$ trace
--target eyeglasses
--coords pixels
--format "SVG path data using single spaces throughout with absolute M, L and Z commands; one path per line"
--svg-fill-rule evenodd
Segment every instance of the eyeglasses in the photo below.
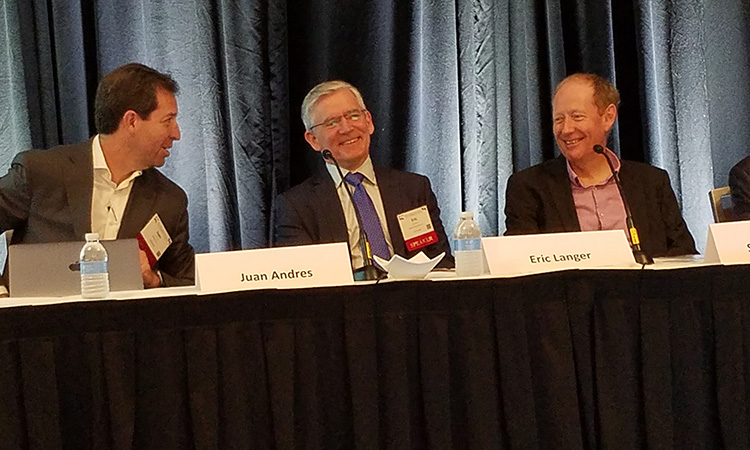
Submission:
M 338 116 L 330 118 L 309 128 L 310 131 L 315 128 L 323 125 L 326 129 L 331 130 L 339 127 L 343 118 L 346 118 L 347 121 L 356 122 L 362 119 L 365 115 L 366 109 L 359 110 L 354 110 L 350 111 Z

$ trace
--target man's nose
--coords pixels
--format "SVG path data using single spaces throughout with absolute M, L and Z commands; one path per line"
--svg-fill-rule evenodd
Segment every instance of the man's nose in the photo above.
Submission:
M 179 125 L 175 120 L 174 126 L 171 133 L 170 134 L 170 138 L 174 140 L 180 140 L 181 136 L 181 133 Z
M 559 125 L 559 133 L 562 134 L 569 132 L 573 129 L 572 122 L 569 118 L 565 117 L 564 117 Z
M 350 121 L 344 116 L 342 116 L 339 122 L 339 124 L 338 128 L 340 132 L 345 133 L 351 130 L 352 129 L 352 125 Z

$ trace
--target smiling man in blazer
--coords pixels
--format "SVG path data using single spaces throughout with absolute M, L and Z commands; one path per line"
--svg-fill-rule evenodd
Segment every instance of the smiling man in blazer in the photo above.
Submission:
M 306 96 L 302 105 L 302 119 L 306 129 L 305 139 L 315 151 L 329 150 L 341 166 L 345 180 L 341 179 L 334 164 L 328 162 L 323 170 L 277 198 L 275 214 L 274 245 L 281 246 L 341 242 L 348 242 L 354 270 L 364 265 L 359 243 L 360 233 L 353 204 L 346 189 L 354 191 L 355 203 L 361 198 L 365 205 L 358 208 L 361 216 L 375 228 L 367 232 L 373 253 L 386 259 L 395 253 L 408 258 L 423 250 L 427 256 L 433 257 L 444 251 L 446 255 L 440 266 L 453 267 L 449 244 L 441 220 L 436 198 L 426 177 L 372 164 L 370 157 L 370 138 L 375 129 L 372 117 L 366 107 L 359 91 L 351 84 L 341 81 L 328 81 L 315 86 Z M 435 230 L 427 240 L 405 239 L 398 217 L 410 212 L 411 218 Z
M 154 215 L 158 214 L 173 241 L 153 268 L 141 250 L 141 270 L 145 287 L 194 284 L 194 251 L 189 242 L 187 200 L 184 191 L 155 168 L 163 165 L 173 142 L 180 138 L 175 95 L 179 87 L 171 77 L 139 64 L 127 64 L 106 75 L 99 84 L 95 101 L 95 121 L 99 133 L 87 142 L 44 150 L 33 150 L 19 153 L 14 159 L 7 174 L 0 179 L 0 226 L 1 230 L 14 229 L 11 243 L 35 243 L 84 240 L 85 232 L 98 232 L 101 239 L 134 238 Z
M 666 172 L 648 164 L 621 160 L 610 150 L 606 148 L 607 136 L 616 119 L 620 98 L 616 88 L 600 76 L 589 74 L 573 74 L 564 79 L 557 87 L 553 99 L 553 123 L 555 137 L 562 156 L 514 174 L 509 178 L 506 194 L 506 235 L 622 229 L 627 231 L 625 208 L 605 156 L 594 152 L 594 145 L 601 145 L 620 177 L 624 193 L 630 206 L 642 249 L 652 257 L 692 254 L 696 253 L 694 241 L 682 217 Z

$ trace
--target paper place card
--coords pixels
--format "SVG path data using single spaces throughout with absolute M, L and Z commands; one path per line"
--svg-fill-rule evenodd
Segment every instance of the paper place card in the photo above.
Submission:
M 347 243 L 333 243 L 316 245 L 196 254 L 196 284 L 201 294 L 219 292 L 273 288 L 297 288 L 350 285 L 354 283 Z
M 406 259 L 397 254 L 392 256 L 389 260 L 385 260 L 376 255 L 373 256 L 375 262 L 383 268 L 387 272 L 389 278 L 400 279 L 422 279 L 445 257 L 445 252 L 442 252 L 434 258 L 430 259 L 421 251 L 410 259 Z
M 709 225 L 706 250 L 704 261 L 707 263 L 718 263 L 726 265 L 739 264 L 746 264 L 750 263 L 750 221 L 740 221 L 736 222 L 716 223 Z
M 514 276 L 569 269 L 600 268 L 635 268 L 640 266 L 635 263 L 630 246 L 623 230 L 539 234 L 483 238 L 482 241 L 491 276 Z

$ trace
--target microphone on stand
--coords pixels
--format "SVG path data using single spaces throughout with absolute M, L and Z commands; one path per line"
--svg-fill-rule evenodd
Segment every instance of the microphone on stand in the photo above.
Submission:
M 642 265 L 653 264 L 654 260 L 641 249 L 638 233 L 633 220 L 631 211 L 627 200 L 622 188 L 618 172 L 614 170 L 612 163 L 607 155 L 606 155 L 602 146 L 597 144 L 593 148 L 594 152 L 602 155 L 605 157 L 618 189 L 626 212 L 626 225 L 630 234 L 634 258 L 637 263 Z
M 337 161 L 333 156 L 329 149 L 324 149 L 321 153 L 324 160 L 332 162 L 335 166 L 351 202 L 354 208 L 356 218 L 359 230 L 359 240 L 360 248 L 363 258 L 364 266 L 354 271 L 354 278 L 356 281 L 377 280 L 384 276 L 385 272 L 373 263 L 372 255 L 368 238 L 362 224 L 363 223 L 358 209 L 353 198 L 352 188 L 344 179 L 343 173 Z

